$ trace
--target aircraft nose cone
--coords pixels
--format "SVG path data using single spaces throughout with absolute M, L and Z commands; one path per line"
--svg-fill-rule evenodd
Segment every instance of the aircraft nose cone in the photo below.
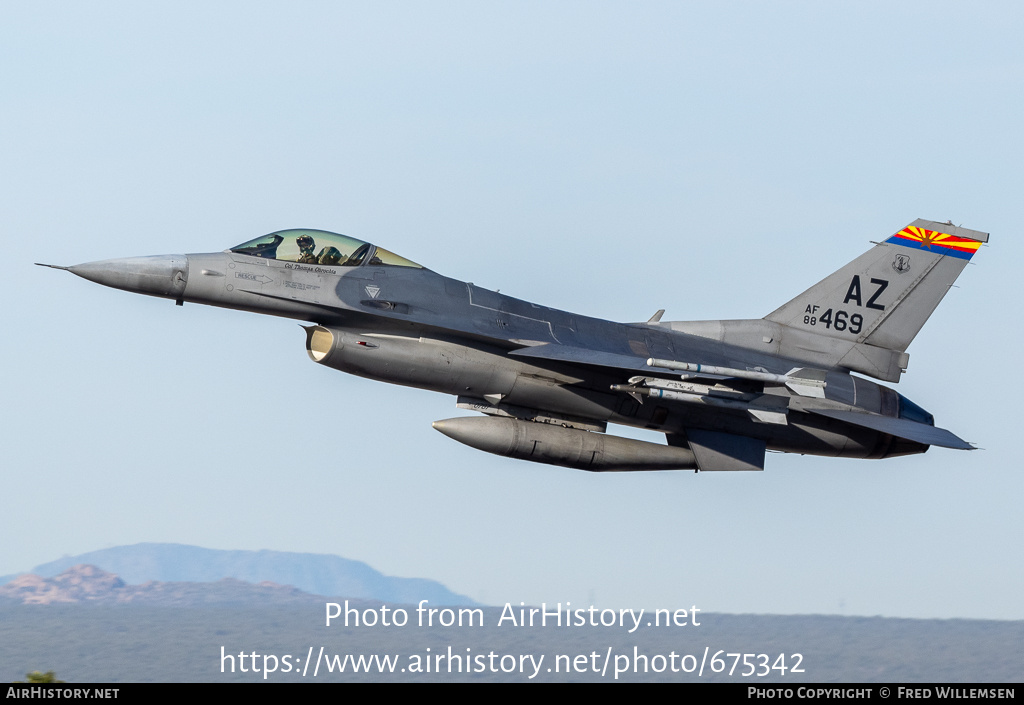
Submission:
M 71 266 L 67 269 L 78 276 L 106 286 L 138 293 L 171 298 L 179 298 L 184 291 L 188 275 L 188 258 L 184 255 L 151 256 L 113 259 L 85 263 Z

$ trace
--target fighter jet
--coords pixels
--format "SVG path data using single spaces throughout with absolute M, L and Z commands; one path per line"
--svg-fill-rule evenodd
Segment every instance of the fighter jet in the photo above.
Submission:
M 148 295 L 303 320 L 308 356 L 317 363 L 362 377 L 454 395 L 458 408 L 482 414 L 435 421 L 434 427 L 446 436 L 480 450 L 512 458 L 591 471 L 641 471 L 687 469 L 702 471 L 763 470 L 766 450 L 825 456 L 878 459 L 926 452 L 931 445 L 967 450 L 973 446 L 934 424 L 933 415 L 890 388 L 866 378 L 897 383 L 909 362 L 906 349 L 988 234 L 944 223 L 917 220 L 760 320 L 662 321 L 663 309 L 643 323 L 618 323 L 544 307 L 444 276 L 369 242 L 323 230 L 293 229 L 274 232 L 217 253 L 111 259 L 60 268 L 102 285 Z M 666 444 L 629 439 L 606 433 L 611 423 L 663 432 Z

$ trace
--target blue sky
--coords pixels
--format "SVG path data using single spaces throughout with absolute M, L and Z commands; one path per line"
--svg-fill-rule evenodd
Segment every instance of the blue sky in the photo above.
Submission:
M 9 262 L 3 280 L 3 461 L 0 575 L 70 554 L 143 541 L 340 554 L 392 575 L 431 577 L 482 602 L 549 602 L 713 611 L 1022 619 L 1022 455 L 1017 437 L 1021 183 L 1024 70 L 1020 8 L 1014 3 L 812 3 L 395 2 L 205 3 L 5 3 L 0 9 L 1 228 Z M 458 415 L 452 398 L 346 376 L 309 362 L 295 322 L 111 291 L 32 262 L 68 264 L 120 256 L 216 251 L 287 226 L 321 228 L 369 240 L 442 273 L 525 299 L 611 320 L 644 320 L 661 307 L 672 320 L 760 317 L 920 216 L 993 233 L 909 350 L 911 366 L 897 389 L 935 415 L 937 423 L 986 449 L 966 454 L 936 448 L 922 456 L 877 462 L 770 454 L 761 474 L 590 474 L 488 456 L 433 432 L 431 421 Z M 620 434 L 659 441 L 655 435 L 615 428 Z

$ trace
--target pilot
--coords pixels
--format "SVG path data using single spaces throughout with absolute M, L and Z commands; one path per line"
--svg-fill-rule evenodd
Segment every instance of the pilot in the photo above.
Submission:
M 321 251 L 317 260 L 318 263 L 322 265 L 338 265 L 342 258 L 341 252 L 335 247 L 330 246 Z
M 297 262 L 307 264 L 317 264 L 317 258 L 314 252 L 315 246 L 315 242 L 313 238 L 307 234 L 297 237 L 296 242 L 300 251 L 300 255 Z

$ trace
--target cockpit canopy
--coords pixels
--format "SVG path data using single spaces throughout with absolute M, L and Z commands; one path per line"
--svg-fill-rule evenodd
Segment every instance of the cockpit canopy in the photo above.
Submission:
M 230 248 L 231 252 L 268 259 L 314 265 L 351 267 L 363 265 L 372 266 L 396 266 L 418 268 L 422 266 L 384 249 L 363 241 L 340 234 L 314 229 L 290 229 L 272 233 Z

